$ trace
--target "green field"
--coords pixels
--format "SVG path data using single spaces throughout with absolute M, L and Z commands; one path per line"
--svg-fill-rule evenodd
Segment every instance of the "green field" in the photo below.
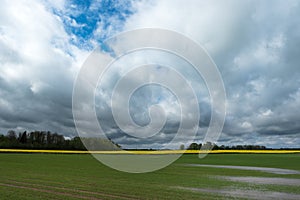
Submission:
M 256 198 L 251 194 L 266 194 L 270 196 L 283 195 L 281 199 L 297 199 L 300 195 L 299 185 L 286 185 L 279 182 L 272 184 L 264 184 L 232 181 L 221 177 L 252 177 L 281 178 L 285 180 L 300 180 L 300 174 L 277 174 L 266 172 L 250 170 L 230 169 L 217 168 L 193 166 L 185 166 L 189 164 L 232 165 L 279 168 L 295 170 L 300 170 L 300 154 L 211 154 L 203 159 L 199 159 L 197 155 L 193 154 L 189 155 L 184 155 L 173 164 L 161 170 L 154 172 L 142 174 L 131 174 L 117 171 L 105 166 L 96 160 L 90 155 L 84 155 L 72 154 L 68 155 L 62 154 L 32 154 L 0 153 L 0 199 L 118 199 L 227 199 Z M 292 196 L 283 196 L 288 194 Z

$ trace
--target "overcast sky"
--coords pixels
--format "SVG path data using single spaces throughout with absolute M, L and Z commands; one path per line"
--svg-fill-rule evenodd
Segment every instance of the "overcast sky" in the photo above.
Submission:
M 90 53 L 107 38 L 123 31 L 148 27 L 170 29 L 186 35 L 203 46 L 217 65 L 224 81 L 227 98 L 227 114 L 223 131 L 217 143 L 226 145 L 247 144 L 265 145 L 269 147 L 300 147 L 300 0 L 294 0 L 242 0 L 194 0 L 189 1 L 173 0 L 108 1 L 104 0 L 86 1 L 40 0 L 23 0 L 17 1 L 3 0 L 0 9 L 0 133 L 5 133 L 11 129 L 18 131 L 27 130 L 48 130 L 72 137 L 77 135 L 74 125 L 72 111 L 72 92 L 75 79 L 80 68 Z M 118 67 L 106 77 L 97 99 L 97 112 L 99 119 L 109 137 L 126 147 L 151 147 L 158 148 L 172 139 L 178 128 L 180 121 L 180 109 L 177 100 L 171 92 L 163 88 L 155 86 L 142 88 L 133 95 L 129 106 L 133 120 L 141 126 L 149 123 L 148 107 L 158 103 L 167 113 L 167 123 L 158 135 L 145 139 L 139 139 L 125 135 L 115 124 L 107 98 L 117 78 L 122 75 L 122 69 L 130 66 L 123 65 Z M 208 94 L 202 80 L 197 80 L 192 71 L 187 71 L 185 63 L 181 63 L 181 69 L 198 89 L 199 106 L 201 113 L 198 133 L 194 141 L 200 142 L 209 123 L 211 108 Z M 173 63 L 180 66 L 180 61 L 174 58 Z M 167 76 L 168 71 L 158 71 Z M 146 54 L 138 54 L 134 57 L 140 57 Z M 120 105 L 126 104 L 120 100 Z

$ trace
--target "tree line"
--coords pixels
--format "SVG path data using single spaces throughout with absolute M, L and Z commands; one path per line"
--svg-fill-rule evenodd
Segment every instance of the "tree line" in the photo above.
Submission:
M 79 137 L 75 137 L 71 139 L 65 139 L 64 136 L 57 133 L 52 133 L 49 131 L 36 131 L 28 132 L 27 134 L 27 131 L 21 132 L 17 134 L 15 131 L 11 130 L 10 129 L 6 135 L 0 134 L 0 148 L 4 148 L 27 149 L 52 149 L 63 150 L 61 149 L 68 150 L 86 150 L 80 138 Z
M 204 144 L 198 143 L 200 144 L 195 143 L 191 143 L 187 149 L 190 150 L 200 150 L 203 146 L 203 149 L 222 150 L 264 150 L 268 149 L 264 146 L 258 145 L 241 145 L 227 146 L 223 145 L 217 146 L 219 145 L 209 142 L 207 142 Z
M 87 144 L 90 150 L 120 150 L 121 146 L 115 143 L 110 139 L 94 138 L 85 138 L 75 137 L 71 139 L 67 139 L 62 135 L 48 131 L 36 131 L 28 132 L 26 131 L 17 133 L 13 130 L 9 130 L 6 135 L 0 134 L 0 148 L 5 149 L 5 148 L 24 149 L 30 149 L 69 150 L 86 150 L 85 146 L 82 141 Z M 264 146 L 258 145 L 238 145 L 228 146 L 222 145 L 218 146 L 218 145 L 211 142 L 206 142 L 205 144 L 199 143 L 199 144 L 194 142 L 189 145 L 186 149 L 191 150 L 209 149 L 218 150 L 262 150 L 271 149 Z M 298 148 L 279 148 L 284 150 L 293 149 L 300 149 Z M 180 149 L 185 149 L 184 145 L 180 145 Z M 144 149 L 147 150 L 154 150 L 152 149 Z M 139 148 L 135 150 L 140 150 Z
M 89 147 L 89 150 L 120 150 L 121 146 L 110 139 L 98 138 L 85 138 L 75 137 L 71 139 L 66 139 L 64 136 L 57 133 L 53 133 L 49 131 L 35 131 L 29 132 L 25 131 L 17 134 L 14 130 L 9 130 L 6 135 L 0 134 L 0 148 L 5 149 L 5 148 L 24 149 L 30 149 L 53 150 L 87 150 L 85 146 Z

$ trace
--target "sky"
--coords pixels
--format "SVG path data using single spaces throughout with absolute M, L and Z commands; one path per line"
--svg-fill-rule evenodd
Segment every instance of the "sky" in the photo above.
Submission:
M 77 136 L 72 113 L 72 95 L 74 82 L 81 67 L 90 54 L 107 39 L 119 33 L 140 28 L 162 28 L 178 32 L 187 36 L 201 45 L 209 54 L 218 68 L 223 79 L 226 92 L 226 115 L 225 124 L 217 144 L 222 145 L 253 144 L 276 148 L 283 147 L 300 147 L 300 0 L 294 0 L 256 0 L 189 0 L 130 0 L 118 1 L 96 0 L 81 1 L 45 0 L 25 0 L 15 1 L 3 0 L 0 9 L 0 133 L 4 134 L 10 129 L 18 131 L 47 130 L 60 133 L 67 137 Z M 167 116 L 166 124 L 157 135 L 144 139 L 136 138 L 126 134 L 117 125 L 112 116 L 112 112 L 108 102 L 115 83 L 130 66 L 126 65 L 131 59 L 125 59 L 106 76 L 102 85 L 98 89 L 99 94 L 96 98 L 96 112 L 106 134 L 116 142 L 127 148 L 161 148 L 173 138 L 180 124 L 180 106 L 174 94 L 165 88 L 154 86 L 145 86 L 134 93 L 129 103 L 131 117 L 138 124 L 145 127 L 149 122 L 148 110 L 151 105 L 159 104 Z M 144 52 L 133 54 L 134 59 L 147 59 L 144 55 L 161 59 L 168 58 L 169 64 L 178 65 L 179 69 L 197 90 L 201 115 L 198 132 L 195 138 L 185 138 L 186 145 L 191 142 L 201 142 L 208 127 L 212 111 L 208 92 L 202 79 L 196 76 L 192 70 L 188 70 L 187 64 L 177 59 L 153 52 Z M 158 67 L 157 73 L 167 76 L 169 72 Z M 147 78 L 147 73 L 132 78 L 131 82 L 142 77 Z M 125 105 L 122 99 L 117 104 Z M 180 142 L 173 147 L 179 146 Z

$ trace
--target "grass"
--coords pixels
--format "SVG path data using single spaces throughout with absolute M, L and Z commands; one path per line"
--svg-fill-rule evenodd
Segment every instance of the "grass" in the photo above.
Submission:
M 203 167 L 188 167 L 183 165 L 189 163 L 251 166 L 266 167 L 283 168 L 287 169 L 300 170 L 300 154 L 210 154 L 203 159 L 199 159 L 197 154 L 192 154 L 184 155 L 173 164 L 161 170 L 154 172 L 142 174 L 130 174 L 114 170 L 107 167 L 95 160 L 91 155 L 85 154 L 15 154 L 0 153 L 0 193 L 1 199 L 211 199 L 222 198 L 222 196 L 217 194 L 202 192 L 193 192 L 176 188 L 176 187 L 207 188 L 221 189 L 228 188 L 257 189 L 262 191 L 266 190 L 299 194 L 298 186 L 259 185 L 243 183 L 239 183 L 213 178 L 215 176 L 254 176 L 269 177 L 300 178 L 300 174 L 292 175 L 281 175 L 262 172 L 231 169 L 222 169 Z

